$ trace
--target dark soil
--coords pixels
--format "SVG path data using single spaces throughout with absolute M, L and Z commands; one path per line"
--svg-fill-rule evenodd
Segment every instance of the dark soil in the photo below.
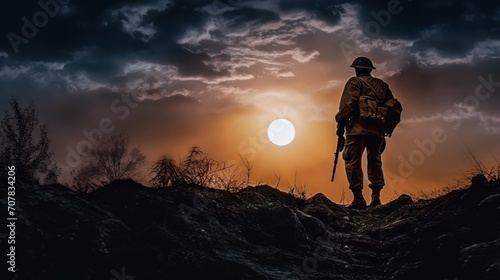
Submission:
M 16 195 L 17 204 L 16 245 L 16 273 L 8 272 L 9 279 L 62 279 L 66 280 L 91 279 L 119 280 L 174 279 L 490 279 L 500 279 L 500 187 L 498 183 L 482 184 L 463 190 L 458 190 L 432 200 L 416 201 L 405 195 L 385 205 L 366 210 L 349 210 L 332 202 L 320 193 L 306 200 L 301 200 L 268 186 L 248 187 L 235 194 L 193 185 L 158 189 L 147 188 L 130 180 L 114 182 L 90 194 L 76 193 L 61 185 L 18 187 Z M 2 209 L 6 209 L 6 198 L 2 197 Z M 2 237 L 2 249 L 7 244 Z

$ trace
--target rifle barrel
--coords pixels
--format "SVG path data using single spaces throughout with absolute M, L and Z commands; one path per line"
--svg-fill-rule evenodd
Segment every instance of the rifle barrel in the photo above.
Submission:
M 340 136 L 337 143 L 337 146 L 334 158 L 334 164 L 332 174 L 331 181 L 333 183 L 336 170 L 338 160 L 339 152 L 341 148 L 341 141 Z

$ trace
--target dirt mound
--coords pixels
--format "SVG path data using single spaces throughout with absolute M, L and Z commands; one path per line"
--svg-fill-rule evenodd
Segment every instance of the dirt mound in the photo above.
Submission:
M 155 189 L 144 187 L 132 180 L 114 182 L 91 194 L 78 194 L 60 185 L 19 187 L 16 194 L 18 211 L 17 248 L 17 273 L 13 279 L 112 279 L 124 273 L 139 279 L 305 279 L 500 279 L 500 187 L 490 184 L 452 192 L 434 200 L 416 201 L 405 195 L 385 205 L 367 210 L 350 210 L 336 204 L 320 193 L 303 201 L 269 186 L 249 187 L 235 194 L 193 185 L 179 187 Z

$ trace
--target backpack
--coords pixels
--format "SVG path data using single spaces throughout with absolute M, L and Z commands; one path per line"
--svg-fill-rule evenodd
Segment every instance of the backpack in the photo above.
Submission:
M 380 99 L 377 93 L 369 83 L 362 79 L 361 79 L 371 90 L 371 92 L 361 94 L 358 101 L 359 115 L 360 122 L 370 125 L 372 125 L 381 129 L 386 136 L 391 137 L 394 130 L 401 120 L 402 106 L 400 102 L 395 98 L 391 97 L 384 101 Z

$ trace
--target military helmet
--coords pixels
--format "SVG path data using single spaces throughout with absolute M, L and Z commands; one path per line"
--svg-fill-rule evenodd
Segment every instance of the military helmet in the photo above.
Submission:
M 355 68 L 370 69 L 376 69 L 373 65 L 372 61 L 369 58 L 365 57 L 357 57 L 350 66 L 351 67 Z

